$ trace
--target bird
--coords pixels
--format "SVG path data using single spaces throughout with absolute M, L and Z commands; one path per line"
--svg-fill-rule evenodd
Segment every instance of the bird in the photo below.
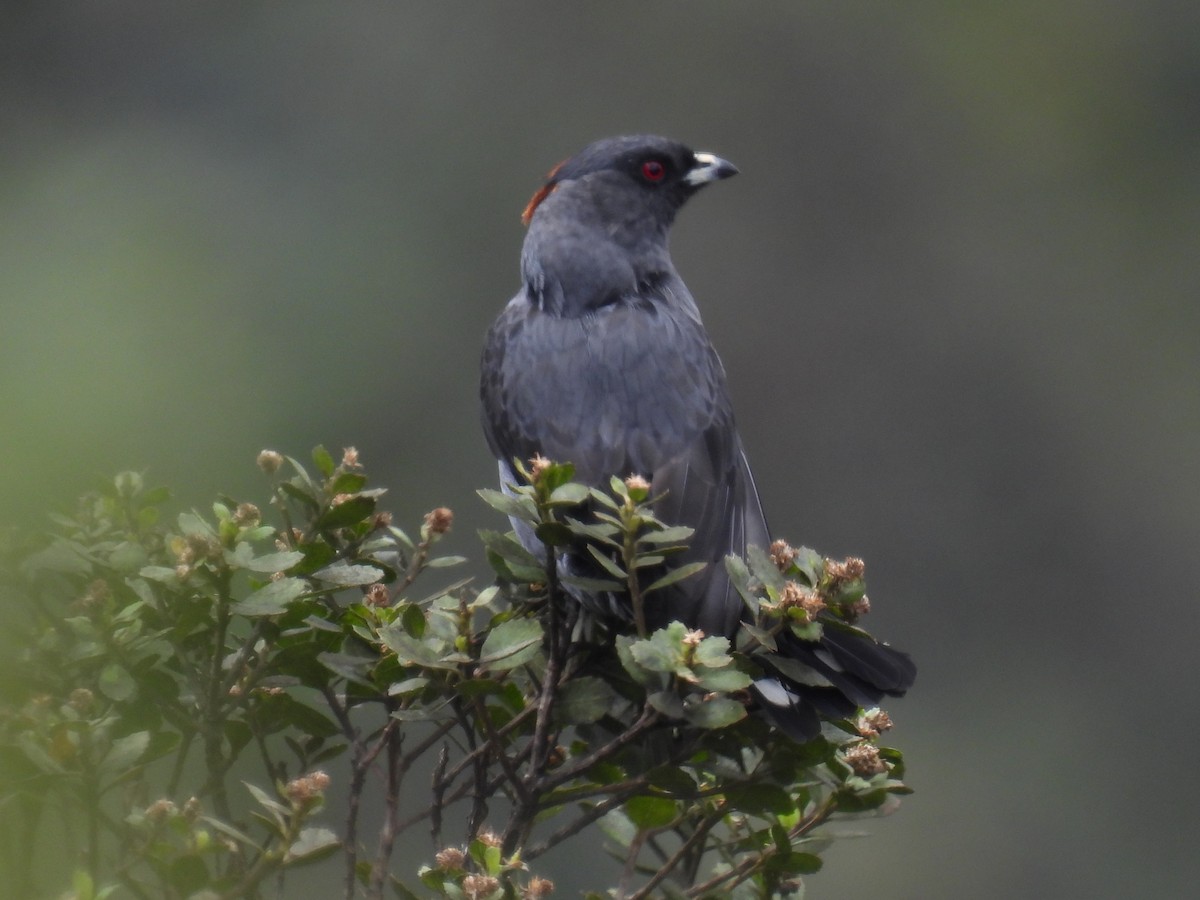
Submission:
M 653 628 L 676 620 L 707 635 L 735 636 L 747 609 L 726 570 L 724 558 L 771 545 L 770 532 L 733 413 L 724 367 L 704 326 L 696 302 L 672 262 L 668 237 L 678 212 L 701 188 L 739 173 L 731 161 L 658 135 L 628 135 L 598 140 L 553 168 L 521 214 L 527 228 L 520 258 L 521 286 L 487 331 L 481 360 L 480 393 L 483 429 L 503 486 L 519 482 L 515 462 L 540 457 L 573 464 L 575 481 L 602 488 L 614 477 L 640 476 L 649 482 L 656 517 L 665 523 L 694 529 L 686 550 L 666 564 L 706 563 L 702 570 L 647 600 L 647 619 Z M 769 718 L 798 741 L 819 734 L 821 717 L 847 717 L 888 695 L 901 696 L 913 682 L 916 670 L 909 656 L 852 628 L 825 628 L 819 642 L 784 634 L 778 648 L 804 676 L 768 675 L 755 680 L 754 693 Z M 570 594 L 594 614 L 611 618 L 628 617 L 627 598 L 573 589 Z M 577 574 L 594 565 L 582 548 L 568 549 L 554 563 Z M 528 526 L 514 521 L 516 534 L 529 551 L 547 558 L 547 552 Z

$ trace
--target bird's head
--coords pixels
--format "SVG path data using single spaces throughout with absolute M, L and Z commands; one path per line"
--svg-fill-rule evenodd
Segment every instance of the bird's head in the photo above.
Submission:
M 592 144 L 554 168 L 524 210 L 522 219 L 528 226 L 536 217 L 556 215 L 559 207 L 572 216 L 597 216 L 607 225 L 628 223 L 637 220 L 666 229 L 686 200 L 707 183 L 735 175 L 738 170 L 734 165 L 710 153 L 696 152 L 681 143 L 657 136 L 637 135 L 603 139 Z

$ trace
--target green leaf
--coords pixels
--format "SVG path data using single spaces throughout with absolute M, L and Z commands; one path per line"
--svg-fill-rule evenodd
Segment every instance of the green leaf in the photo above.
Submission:
M 455 566 L 467 562 L 467 557 L 459 555 L 448 555 L 431 558 L 425 564 L 425 568 L 442 568 Z
M 693 695 L 684 701 L 684 714 L 688 721 L 703 729 L 719 729 L 738 722 L 746 716 L 746 708 L 740 703 L 727 697 L 715 697 L 707 701 Z
M 568 526 L 560 522 L 554 521 L 547 521 L 539 523 L 535 530 L 536 537 L 545 545 L 553 547 L 567 545 L 571 543 L 573 535 Z
M 504 534 L 489 530 L 480 530 L 479 535 L 489 553 L 489 560 L 498 573 L 513 580 L 533 582 L 545 580 L 547 576 L 539 560 L 532 554 L 510 533 Z M 497 561 L 503 566 L 503 570 L 497 566 Z
M 774 853 L 768 859 L 764 871 L 775 878 L 791 877 L 814 874 L 822 868 L 822 860 L 814 854 L 792 851 Z
M 696 664 L 713 668 L 723 667 L 731 664 L 733 660 L 728 654 L 730 644 L 728 639 L 722 636 L 712 636 L 703 639 L 696 648 L 693 659 Z
M 374 513 L 376 505 L 376 497 L 363 494 L 359 494 L 350 497 L 335 505 L 330 506 L 317 520 L 317 526 L 323 529 L 334 529 L 351 526 L 363 521 Z
M 683 665 L 684 657 L 683 638 L 687 631 L 686 626 L 677 621 L 654 632 L 649 638 L 635 641 L 630 645 L 630 652 L 639 665 L 652 671 L 673 672 Z
M 707 564 L 703 562 L 693 562 L 672 569 L 660 578 L 644 589 L 643 593 L 647 594 L 680 581 L 702 570 Z
M 141 731 L 118 738 L 113 741 L 100 766 L 103 771 L 119 775 L 123 774 L 140 759 L 150 744 L 150 734 L 146 731 Z
M 457 659 L 448 659 L 447 646 L 436 647 L 429 643 L 412 638 L 396 623 L 378 631 L 381 641 L 396 654 L 397 661 L 403 665 L 418 665 L 423 667 L 447 670 L 457 669 Z
M 568 482 L 555 488 L 550 495 L 549 502 L 553 505 L 574 505 L 584 502 L 590 494 L 590 488 L 580 483 Z
M 582 676 L 568 681 L 560 686 L 553 708 L 555 718 L 565 725 L 577 725 L 595 722 L 612 710 L 618 700 L 618 696 L 611 686 L 601 678 L 590 676 Z
M 240 543 L 232 554 L 227 554 L 227 560 L 232 566 L 235 558 L 237 566 L 253 572 L 269 574 L 285 571 L 296 565 L 305 558 L 305 554 L 299 551 L 285 551 L 272 553 L 254 557 L 248 543 Z
M 246 616 L 256 616 L 277 615 L 287 611 L 288 606 L 307 592 L 308 586 L 306 582 L 296 577 L 286 577 L 276 581 L 272 581 L 254 592 L 240 602 L 233 604 L 232 608 L 235 613 Z
M 323 445 L 319 445 L 312 450 L 312 459 L 317 468 L 325 478 L 331 477 L 336 469 L 336 464 L 332 456 Z
M 501 623 L 489 632 L 481 649 L 479 664 L 492 671 L 505 671 L 525 663 L 532 659 L 542 647 L 543 631 L 540 622 L 534 619 L 514 619 Z
M 589 544 L 587 548 L 591 556 L 611 575 L 623 583 L 627 578 L 627 574 L 624 569 L 606 554 L 594 546 Z
M 707 691 L 731 692 L 746 689 L 753 682 L 749 675 L 733 667 L 727 667 L 718 669 L 702 668 L 694 670 L 697 681 L 697 686 Z
M 338 562 L 321 569 L 313 573 L 312 577 L 326 583 L 344 587 L 369 585 L 378 582 L 383 578 L 384 574 L 380 569 L 369 565 L 349 565 L 342 562 Z
M 605 545 L 620 549 L 620 543 L 612 538 L 620 532 L 619 526 L 607 522 L 584 523 L 568 516 L 564 518 L 571 532 L 577 536 L 596 541 Z
M 694 533 L 695 529 L 687 526 L 672 526 L 649 532 L 640 536 L 637 541 L 656 544 L 686 542 Z
M 128 671 L 118 663 L 113 662 L 106 665 L 101 671 L 98 683 L 98 687 L 103 694 L 110 699 L 118 702 L 128 700 L 136 694 L 136 683 Z
M 668 825 L 677 817 L 677 806 L 675 801 L 669 798 L 653 796 L 637 796 L 632 798 L 625 804 L 624 808 L 629 818 L 639 830 L 648 830 L 662 828 Z
M 301 830 L 295 842 L 289 847 L 284 860 L 285 864 L 304 862 L 313 862 L 331 855 L 340 845 L 340 841 L 334 832 L 325 828 L 310 827 Z
M 782 591 L 786 583 L 786 579 L 764 549 L 755 545 L 747 546 L 746 560 L 753 575 L 764 585 L 777 591 Z
M 328 490 L 331 495 L 359 493 L 367 484 L 367 477 L 359 472 L 343 472 L 336 477 L 329 486 Z
M 490 506 L 508 517 L 536 525 L 539 521 L 539 516 L 536 505 L 532 499 L 526 493 L 514 496 L 495 489 L 480 489 L 476 493 Z
M 194 512 L 182 512 L 178 517 L 178 528 L 182 534 L 192 536 L 199 536 L 207 538 L 216 538 L 216 532 L 206 521 Z
M 415 638 L 419 639 L 423 638 L 426 630 L 427 622 L 424 610 L 416 604 L 404 604 L 398 620 L 406 633 Z
M 725 793 L 732 808 L 739 812 L 750 814 L 761 815 L 768 813 L 784 817 L 795 812 L 796 805 L 788 791 L 777 784 L 759 782 L 743 785 L 736 785 Z

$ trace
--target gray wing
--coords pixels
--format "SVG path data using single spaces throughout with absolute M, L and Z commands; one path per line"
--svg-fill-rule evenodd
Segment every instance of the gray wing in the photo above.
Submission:
M 522 293 L 510 303 L 489 333 L 484 355 L 481 386 L 484 426 L 492 450 L 501 461 L 530 458 L 534 453 L 574 463 L 578 480 L 601 486 L 611 475 L 641 474 L 651 480 L 654 495 L 664 495 L 655 510 L 664 521 L 696 529 L 687 554 L 676 558 L 675 564 L 703 560 L 706 570 L 649 599 L 652 625 L 679 619 L 708 633 L 732 634 L 741 612 L 741 602 L 728 584 L 723 561 L 728 553 L 744 554 L 747 543 L 769 544 L 767 526 L 734 423 L 720 362 L 682 284 L 676 281 L 658 297 L 624 298 L 578 318 L 539 312 Z

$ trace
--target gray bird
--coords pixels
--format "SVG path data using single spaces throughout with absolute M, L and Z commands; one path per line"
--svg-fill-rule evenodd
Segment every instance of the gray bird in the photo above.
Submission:
M 597 141 L 555 168 L 523 213 L 528 227 L 521 259 L 522 285 L 488 332 L 482 359 L 481 388 L 483 426 L 504 485 L 518 481 L 511 462 L 541 456 L 575 464 L 576 481 L 603 486 L 611 476 L 641 475 L 650 482 L 657 517 L 695 529 L 688 551 L 674 558 L 673 565 L 702 561 L 706 568 L 647 600 L 648 623 L 655 628 L 677 619 L 706 633 L 734 637 L 745 606 L 725 571 L 724 558 L 771 542 L 761 503 L 736 429 L 723 366 L 702 323 L 695 301 L 670 260 L 667 235 L 678 211 L 702 186 L 738 173 L 732 163 L 660 136 L 626 136 Z M 826 628 L 821 642 L 807 642 L 786 634 L 778 650 L 812 670 L 801 680 L 761 678 L 755 690 L 769 717 L 801 741 L 819 732 L 817 713 L 843 718 L 860 706 L 875 706 L 884 694 L 901 695 L 912 683 L 916 669 L 906 655 L 851 629 Z M 576 599 L 603 615 L 622 615 L 620 598 L 590 596 L 576 590 Z M 584 552 L 567 552 L 557 564 L 577 574 L 594 565 Z M 529 550 L 544 558 L 545 550 L 526 527 L 517 533 Z

